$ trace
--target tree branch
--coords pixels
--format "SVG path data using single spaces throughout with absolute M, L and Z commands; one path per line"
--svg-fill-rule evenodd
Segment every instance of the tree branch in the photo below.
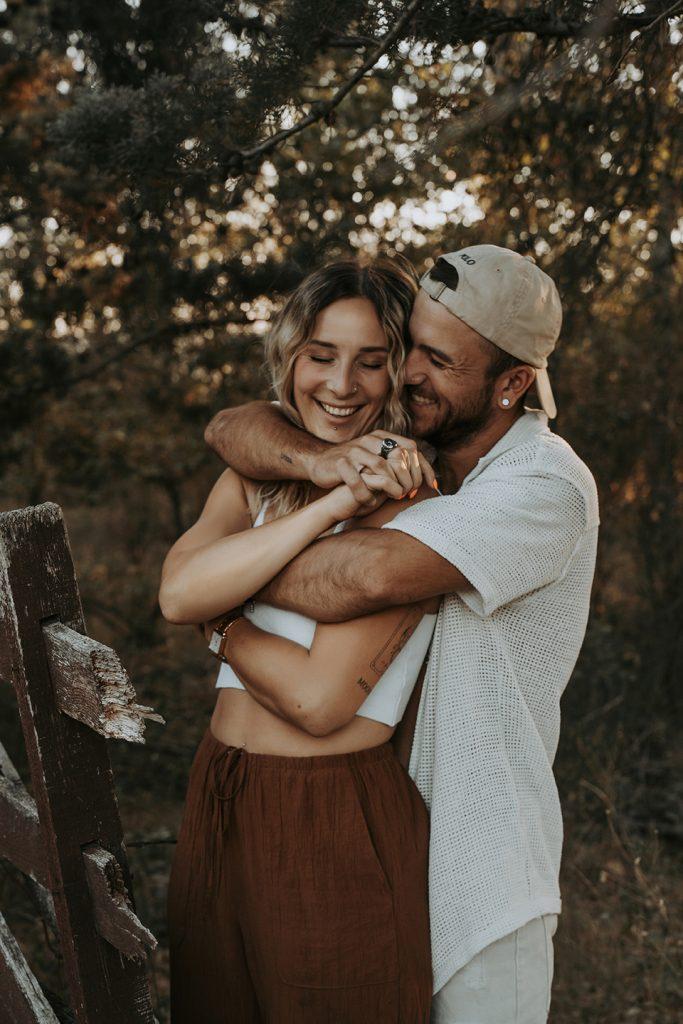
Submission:
M 474 12 L 464 15 L 458 35 L 458 41 L 467 42 L 519 32 L 532 34 L 542 39 L 575 39 L 584 41 L 634 30 L 646 30 L 675 11 L 680 0 L 676 1 L 670 10 L 658 15 L 654 12 L 619 14 L 614 10 L 615 4 L 601 5 L 596 16 L 586 21 L 568 20 L 558 17 L 553 18 L 533 10 L 525 14 L 511 16 L 502 10 L 477 6 Z M 376 45 L 370 55 L 343 86 L 327 101 L 312 101 L 310 112 L 289 128 L 281 130 L 247 149 L 234 150 L 228 154 L 222 171 L 229 177 L 235 177 L 254 166 L 254 159 L 263 157 L 274 150 L 283 142 L 318 122 L 329 119 L 334 110 L 392 47 L 425 0 L 411 0 L 394 26 L 379 43 L 367 37 L 323 35 L 322 39 L 327 45 L 354 48 Z M 605 6 L 610 7 L 611 15 L 605 16 Z
M 679 10 L 683 7 L 683 0 L 676 0 L 673 4 L 652 21 L 648 24 L 640 28 L 640 36 L 648 33 L 662 21 L 671 17 Z M 620 66 L 624 59 L 634 48 L 638 42 L 640 37 L 630 41 L 627 45 L 612 69 L 607 80 L 607 84 L 611 83 L 617 73 Z
M 539 92 L 545 92 L 567 74 L 571 73 L 573 68 L 595 51 L 601 40 L 607 35 L 613 33 L 615 24 L 628 18 L 633 31 L 632 19 L 645 17 L 648 28 L 660 20 L 663 15 L 616 15 L 616 0 L 606 0 L 601 6 L 596 16 L 584 25 L 577 35 L 575 48 L 569 48 L 531 73 L 527 79 L 520 84 L 512 85 L 503 90 L 501 94 L 492 96 L 475 109 L 461 114 L 454 123 L 447 126 L 431 140 L 430 147 L 442 151 L 460 141 L 473 132 L 479 130 L 509 114 L 531 96 Z M 683 0 L 676 0 L 676 6 Z
M 377 47 L 344 85 L 340 87 L 328 101 L 315 103 L 310 113 L 290 128 L 281 130 L 249 149 L 234 154 L 240 161 L 251 160 L 255 157 L 261 157 L 275 149 L 279 144 L 313 124 L 329 117 L 332 112 L 376 64 L 379 59 L 387 53 L 424 0 L 411 0 L 394 26 Z
M 595 24 L 602 22 L 602 12 L 598 13 L 595 18 L 583 21 L 575 20 L 566 20 L 560 17 L 548 17 L 535 11 L 512 15 L 495 8 L 481 9 L 477 14 L 466 18 L 463 33 L 457 37 L 461 41 L 468 41 L 489 36 L 513 33 L 528 33 L 542 39 L 569 39 L 590 34 Z M 648 29 L 665 17 L 671 16 L 679 5 L 677 1 L 669 10 L 657 15 L 655 11 L 633 14 L 615 14 L 607 28 L 601 25 L 603 36 Z
M 336 48 L 351 48 L 355 49 L 378 46 L 378 40 L 371 37 L 363 36 L 351 36 L 329 35 L 324 34 L 322 38 L 325 43 L 331 47 Z

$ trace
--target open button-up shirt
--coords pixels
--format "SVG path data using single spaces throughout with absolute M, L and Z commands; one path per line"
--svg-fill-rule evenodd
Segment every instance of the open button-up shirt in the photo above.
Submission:
M 585 634 L 594 569 L 599 518 L 596 488 L 591 473 L 566 442 L 549 430 L 545 414 L 527 411 L 468 474 L 456 494 L 430 499 L 406 510 L 385 526 L 413 536 L 455 565 L 475 588 L 444 597 L 435 632 L 413 742 L 410 771 L 431 812 L 430 905 L 435 991 L 484 947 L 540 915 L 560 912 L 559 873 L 562 839 L 562 817 L 552 768 L 560 727 L 560 698 L 574 667 Z

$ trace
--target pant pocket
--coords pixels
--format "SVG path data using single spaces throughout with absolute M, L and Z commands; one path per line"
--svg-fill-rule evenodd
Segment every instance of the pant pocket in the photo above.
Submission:
M 487 980 L 484 951 L 477 953 L 460 971 L 464 987 L 472 992 L 482 990 L 486 987 Z
M 392 895 L 385 887 L 378 887 L 372 890 L 363 889 L 340 891 L 281 889 L 279 904 L 278 973 L 282 981 L 292 985 L 315 989 L 334 989 L 385 984 L 396 981 L 398 974 L 398 958 Z

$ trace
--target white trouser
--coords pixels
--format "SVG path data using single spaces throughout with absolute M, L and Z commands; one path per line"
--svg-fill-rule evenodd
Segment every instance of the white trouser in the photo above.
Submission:
M 529 922 L 521 928 L 486 947 L 452 977 L 433 998 L 431 1024 L 546 1024 L 550 1005 L 553 970 L 553 938 L 557 925 L 557 915 L 545 915 Z

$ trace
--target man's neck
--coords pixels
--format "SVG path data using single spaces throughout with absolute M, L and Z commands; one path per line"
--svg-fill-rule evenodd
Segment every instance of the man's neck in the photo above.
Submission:
M 503 412 L 493 418 L 475 435 L 456 448 L 438 449 L 438 460 L 441 489 L 446 493 L 453 493 L 459 489 L 463 481 L 483 456 L 487 454 L 508 431 L 523 415 L 523 410 L 513 414 Z

